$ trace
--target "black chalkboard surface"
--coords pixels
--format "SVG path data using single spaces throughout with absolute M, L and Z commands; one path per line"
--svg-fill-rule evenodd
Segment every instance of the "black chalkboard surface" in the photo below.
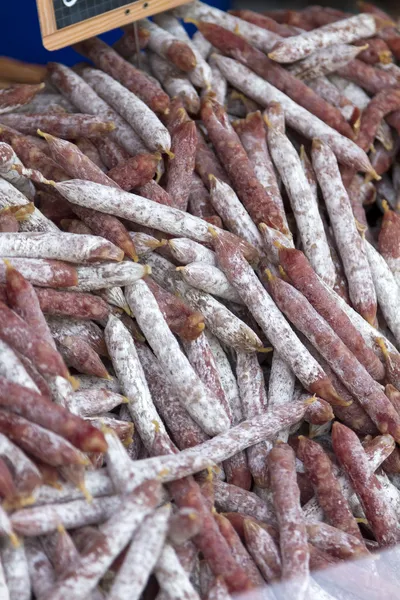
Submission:
M 37 0 L 37 4 L 43 44 L 47 50 L 54 50 L 68 46 L 80 41 L 130 23 L 144 17 L 150 16 L 188 2 L 188 0 L 138 0 L 134 2 L 127 0 Z
M 61 29 L 66 27 L 97 16 L 117 8 L 119 8 L 132 3 L 128 0 L 53 0 L 55 17 L 57 29 Z

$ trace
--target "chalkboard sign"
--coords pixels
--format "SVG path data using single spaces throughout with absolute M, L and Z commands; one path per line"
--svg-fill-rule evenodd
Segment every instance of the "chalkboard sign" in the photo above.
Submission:
M 130 2 L 126 0 L 37 0 L 37 4 L 43 44 L 47 50 L 55 50 L 71 45 L 80 41 L 130 23 L 144 17 L 150 16 L 188 2 L 188 0 L 154 0 Z

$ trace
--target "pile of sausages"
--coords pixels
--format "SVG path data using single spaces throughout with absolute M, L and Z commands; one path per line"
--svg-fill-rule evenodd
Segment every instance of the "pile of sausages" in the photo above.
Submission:
M 258 14 L 248 10 L 225 13 L 198 1 L 140 22 L 137 36 L 129 26 L 113 48 L 96 37 L 75 46 L 86 61 L 71 68 L 51 62 L 45 83 L 0 89 L 0 600 L 226 600 L 245 591 L 249 598 L 325 600 L 399 598 L 400 484 L 400 86 L 400 32 L 390 16 L 366 2 L 357 16 L 320 6 Z M 182 20 L 198 26 L 193 38 L 188 37 Z

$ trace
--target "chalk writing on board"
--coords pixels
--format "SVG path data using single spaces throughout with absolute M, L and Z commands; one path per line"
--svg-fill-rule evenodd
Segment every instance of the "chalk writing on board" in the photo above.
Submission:
M 110 11 L 132 3 L 132 0 L 53 0 L 54 8 L 54 12 L 57 28 L 59 30 L 94 17 L 101 15 Z

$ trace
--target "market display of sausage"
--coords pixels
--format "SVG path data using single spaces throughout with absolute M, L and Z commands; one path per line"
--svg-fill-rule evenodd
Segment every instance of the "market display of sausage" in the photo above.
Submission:
M 55 62 L 48 65 L 44 81 L 0 88 L 0 600 L 225 600 L 245 591 L 250 599 L 323 600 L 400 598 L 400 340 L 400 66 L 400 30 L 389 14 L 365 2 L 356 15 L 321 6 L 259 13 L 244 9 L 226 13 L 197 1 L 140 22 L 137 36 L 129 26 L 113 47 L 96 37 L 75 45 L 84 61 L 71 68 Z M 198 29 L 191 39 L 182 23 L 192 23 Z

